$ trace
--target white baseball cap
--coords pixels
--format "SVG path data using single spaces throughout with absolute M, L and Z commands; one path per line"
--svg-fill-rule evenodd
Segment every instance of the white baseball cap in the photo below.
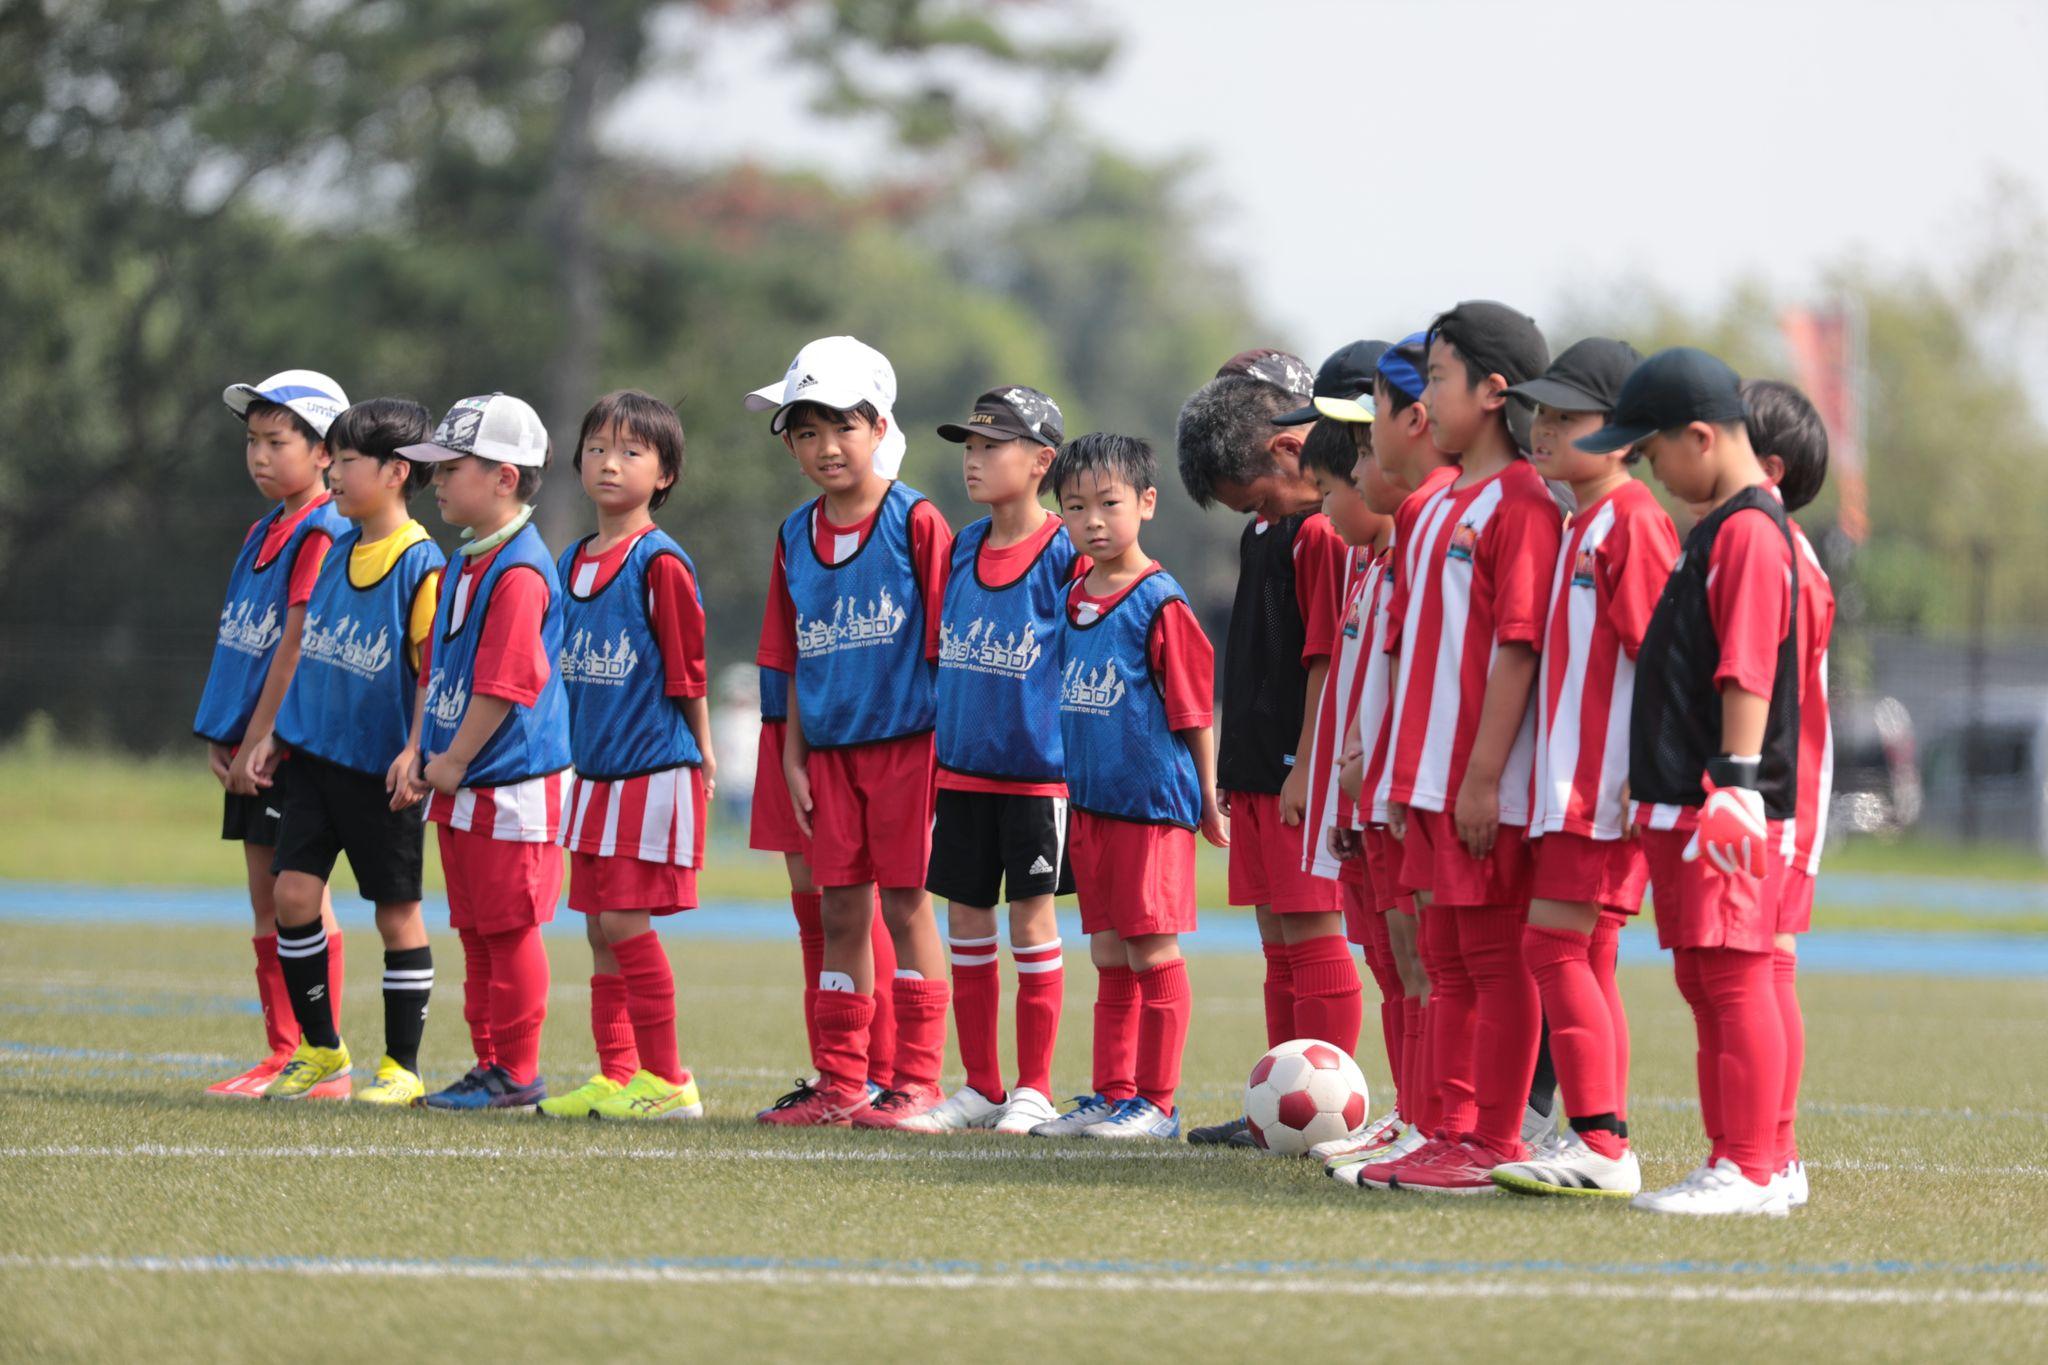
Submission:
M 545 465 L 550 447 L 548 432 L 535 410 L 524 401 L 503 392 L 464 398 L 449 408 L 428 443 L 398 447 L 397 454 L 409 460 L 428 463 L 447 461 L 473 455 L 486 460 L 536 468 Z
M 274 374 L 257 385 L 232 384 L 223 391 L 223 401 L 238 418 L 245 417 L 249 407 L 256 401 L 266 401 L 286 407 L 308 423 L 323 439 L 335 418 L 350 404 L 340 385 L 325 374 L 305 369 L 293 369 Z
M 743 402 L 749 411 L 774 413 L 770 431 L 779 435 L 785 430 L 788 408 L 805 401 L 843 412 L 869 402 L 889 425 L 872 458 L 875 470 L 889 480 L 898 477 L 907 442 L 892 414 L 898 386 L 892 364 L 881 352 L 851 336 L 829 336 L 809 342 L 796 354 L 781 381 L 751 391 Z

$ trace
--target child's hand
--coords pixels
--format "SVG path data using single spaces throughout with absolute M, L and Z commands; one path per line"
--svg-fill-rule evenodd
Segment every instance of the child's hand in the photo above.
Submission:
M 799 765 L 794 766 L 785 762 L 785 778 L 797 824 L 807 839 L 814 837 L 812 825 L 813 799 L 806 767 Z
M 709 802 L 715 799 L 717 762 L 714 754 L 707 748 L 701 753 L 700 774 L 704 790 L 705 800 Z
M 440 794 L 451 797 L 457 794 L 462 785 L 469 764 L 452 759 L 450 754 L 444 752 L 435 755 L 425 766 L 422 776 L 427 785 Z
M 1297 762 L 1290 770 L 1279 795 L 1280 814 L 1284 825 L 1290 827 L 1298 827 L 1302 824 L 1305 814 L 1308 789 L 1308 773 L 1304 766 Z
M 1454 810 L 1454 821 L 1458 837 L 1473 858 L 1482 859 L 1488 857 L 1494 846 L 1499 826 L 1498 781 L 1480 780 L 1469 768 L 1460 788 Z
M 1623 824 L 1621 838 L 1625 841 L 1631 841 L 1637 838 L 1638 832 L 1631 809 L 1632 805 L 1629 782 L 1625 777 L 1620 790 L 1620 807 L 1622 812 Z
M 1333 825 L 1327 833 L 1327 845 L 1331 855 L 1341 861 L 1352 861 L 1360 856 L 1362 845 L 1361 832 L 1341 825 Z
M 1205 796 L 1200 828 L 1201 835 L 1213 846 L 1219 848 L 1228 848 L 1230 844 L 1228 828 L 1228 816 L 1226 804 L 1212 791 Z
M 228 746 L 210 741 L 207 746 L 209 771 L 225 789 L 228 783 L 232 760 L 232 752 Z
M 416 747 L 409 746 L 400 753 L 387 770 L 385 788 L 391 795 L 389 807 L 392 811 L 403 810 L 417 803 L 424 795 L 419 774 L 419 754 Z
M 1339 770 L 1339 788 L 1355 803 L 1362 802 L 1363 758 L 1362 753 L 1353 750 L 1347 757 Z
M 1391 800 L 1388 804 L 1388 816 L 1387 829 L 1397 841 L 1405 841 L 1409 808 L 1406 803 Z
M 246 742 L 234 758 L 230 766 L 227 784 L 229 792 L 252 797 L 261 789 L 271 786 L 271 779 L 267 772 L 260 771 L 255 764 L 259 755 L 268 754 L 274 745 L 270 735 L 266 734 L 251 742 Z

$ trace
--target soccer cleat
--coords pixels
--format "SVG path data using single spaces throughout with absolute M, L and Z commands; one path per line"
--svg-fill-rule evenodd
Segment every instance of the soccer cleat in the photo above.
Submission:
M 1226 1122 L 1189 1129 L 1186 1136 L 1187 1142 L 1192 1145 L 1216 1145 L 1257 1149 L 1257 1143 L 1250 1133 L 1250 1122 L 1247 1116 L 1240 1116 Z
M 985 1129 L 991 1127 L 1004 1111 L 1004 1104 L 989 1099 L 972 1086 L 964 1086 L 950 1097 L 921 1113 L 902 1119 L 896 1126 L 905 1131 L 933 1134 Z
M 538 1078 L 530 1085 L 520 1086 L 498 1065 L 475 1067 L 462 1078 L 443 1090 L 424 1096 L 420 1103 L 424 1107 L 437 1110 L 466 1112 L 495 1111 L 532 1112 L 547 1096 L 545 1084 Z
M 599 1072 L 574 1090 L 540 1101 L 536 1111 L 543 1116 L 553 1118 L 591 1118 L 598 1103 L 619 1094 L 626 1086 Z
M 999 1134 L 1020 1135 L 1034 1133 L 1039 1126 L 1058 1120 L 1059 1114 L 1047 1095 L 1033 1088 L 1019 1088 L 1013 1091 L 1007 1103 L 993 1125 L 993 1131 Z
M 1177 1109 L 1171 1112 L 1163 1111 L 1154 1103 L 1141 1097 L 1134 1097 L 1116 1103 L 1107 1117 L 1085 1128 L 1079 1135 L 1086 1138 L 1110 1140 L 1145 1139 L 1175 1141 L 1181 1137 L 1181 1125 Z
M 757 1112 L 757 1120 L 766 1121 L 771 1113 L 804 1102 L 813 1094 L 817 1087 L 816 1077 L 809 1079 L 797 1079 L 793 1084 L 792 1090 L 780 1096 L 769 1106 Z
M 1455 1151 L 1460 1144 L 1456 1139 L 1432 1135 L 1417 1145 L 1406 1155 L 1398 1158 L 1361 1164 L 1356 1182 L 1361 1188 L 1392 1189 L 1395 1176 L 1411 1169 L 1418 1169 L 1445 1158 Z
M 1471 1140 L 1464 1140 L 1431 1162 L 1399 1165 L 1389 1178 L 1388 1189 L 1431 1194 L 1466 1195 L 1491 1195 L 1500 1192 L 1491 1177 L 1494 1169 L 1501 1164 L 1498 1153 Z
M 773 1126 L 818 1127 L 844 1127 L 871 1105 L 866 1086 L 843 1088 L 827 1084 L 822 1086 L 806 1084 L 756 1116 L 759 1122 Z
M 1746 1215 L 1787 1216 L 1791 1208 L 1785 1182 L 1776 1178 L 1761 1185 L 1747 1179 L 1733 1160 L 1722 1158 L 1710 1167 L 1698 1169 L 1677 1184 L 1658 1191 L 1636 1194 L 1630 1206 L 1646 1212 L 1700 1216 Z
M 703 1117 L 704 1109 L 698 1087 L 692 1075 L 686 1071 L 681 1083 L 673 1083 L 645 1069 L 637 1072 L 625 1086 L 612 1095 L 599 1099 L 591 1108 L 591 1116 L 604 1120 L 668 1120 L 697 1119 Z
M 1394 1141 L 1351 1158 L 1340 1158 L 1325 1164 L 1326 1174 L 1341 1182 L 1355 1187 L 1364 1185 L 1368 1188 L 1385 1188 L 1368 1184 L 1362 1177 L 1376 1167 L 1404 1160 L 1418 1152 L 1430 1140 L 1419 1127 L 1410 1124 Z
M 1781 1185 L 1786 1195 L 1789 1209 L 1803 1207 L 1809 1202 L 1810 1188 L 1803 1160 L 1794 1158 L 1774 1176 L 1774 1182 Z
M 1316 1144 L 1310 1147 L 1307 1153 L 1309 1157 L 1326 1163 L 1341 1156 L 1350 1156 L 1391 1142 L 1404 1130 L 1397 1114 L 1391 1111 L 1352 1135 Z
M 264 1099 L 288 1101 L 308 1098 L 319 1086 L 328 1086 L 331 1094 L 334 1082 L 341 1082 L 341 1098 L 347 1098 L 351 1065 L 351 1059 L 345 1044 L 339 1042 L 335 1048 L 317 1047 L 302 1040 L 281 1071 L 264 1092 Z
M 1521 1138 L 1525 1145 L 1533 1150 L 1542 1147 L 1556 1139 L 1559 1133 L 1558 1108 L 1554 1105 L 1551 1113 L 1545 1114 L 1528 1105 L 1525 1109 L 1521 1130 Z
M 1634 1151 L 1625 1149 L 1619 1158 L 1608 1158 L 1588 1147 L 1579 1135 L 1568 1130 L 1555 1141 L 1521 1161 L 1498 1165 L 1490 1175 L 1495 1186 L 1520 1194 L 1583 1196 L 1616 1198 L 1631 1197 L 1641 1191 L 1641 1171 Z
M 379 1061 L 374 1080 L 355 1097 L 358 1102 L 392 1106 L 410 1106 L 424 1096 L 425 1088 L 422 1080 L 416 1073 L 403 1067 L 388 1055 Z
M 208 1096 L 220 1098 L 251 1099 L 261 1098 L 266 1090 L 291 1059 L 291 1051 L 272 1055 L 236 1076 L 209 1085 L 205 1092 Z
M 901 1127 L 906 1120 L 926 1113 L 936 1107 L 943 1099 L 943 1094 L 935 1084 L 914 1082 L 906 1087 L 888 1089 L 872 1101 L 868 1107 L 852 1118 L 852 1127 L 871 1129 L 893 1129 Z
M 1099 1093 L 1074 1097 L 1071 1108 L 1065 1114 L 1034 1126 L 1030 1131 L 1034 1136 L 1064 1138 L 1080 1136 L 1085 1129 L 1108 1117 L 1116 1102 Z

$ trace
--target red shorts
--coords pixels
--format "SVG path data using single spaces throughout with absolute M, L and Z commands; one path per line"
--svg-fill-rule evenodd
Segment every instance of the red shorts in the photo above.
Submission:
M 697 868 L 619 855 L 609 857 L 571 850 L 568 908 L 588 914 L 640 910 L 655 915 L 667 915 L 697 906 Z
M 1277 794 L 1229 793 L 1231 839 L 1228 860 L 1228 903 L 1236 907 L 1267 906 L 1276 914 L 1333 912 L 1336 908 L 1335 882 L 1309 874 L 1302 869 L 1303 839 L 1302 828 L 1283 824 Z
M 562 849 L 554 843 L 503 840 L 437 823 L 438 845 L 447 889 L 451 927 L 493 934 L 552 922 L 560 898 L 563 878 Z
M 1650 873 L 1652 899 L 1660 946 L 1671 949 L 1721 947 L 1749 952 L 1771 952 L 1778 919 L 1774 894 L 1779 882 L 1776 849 L 1766 849 L 1767 873 L 1762 879 L 1722 873 L 1704 856 L 1688 863 L 1681 858 L 1692 831 L 1642 829 L 1639 836 Z
M 1109 930 L 1124 939 L 1146 935 L 1192 933 L 1197 927 L 1194 832 L 1178 826 L 1139 823 L 1073 810 L 1069 822 L 1069 857 L 1075 881 L 1083 931 L 1090 934 Z
M 1552 831 L 1533 841 L 1531 898 L 1597 906 L 1631 916 L 1639 912 L 1648 884 L 1649 868 L 1638 840 L 1599 840 L 1579 834 Z
M 814 883 L 823 889 L 873 882 L 884 888 L 923 888 L 929 866 L 935 798 L 934 738 L 930 732 L 885 742 L 811 751 L 807 767 L 812 799 L 811 869 Z
M 1815 890 L 1815 877 L 1802 869 L 1785 867 L 1781 878 L 1777 902 L 1776 932 L 1780 934 L 1799 934 L 1810 931 Z
M 797 824 L 782 765 L 786 720 L 763 720 L 758 744 L 755 782 L 751 800 L 749 846 L 756 850 L 808 856 L 811 844 Z
M 1367 866 L 1374 890 L 1376 908 L 1383 912 L 1393 911 L 1413 916 L 1418 912 L 1413 896 L 1402 884 L 1399 875 L 1403 857 L 1403 846 L 1386 827 L 1375 825 L 1363 832 Z
M 1431 893 L 1432 903 L 1449 907 L 1526 908 L 1530 897 L 1530 851 L 1524 827 L 1502 824 L 1498 828 L 1493 849 L 1486 859 L 1474 858 L 1458 838 L 1451 813 L 1409 809 L 1399 877 L 1402 885 L 1411 890 Z
M 1372 942 L 1375 936 L 1372 920 L 1382 913 L 1375 902 L 1375 895 L 1371 887 L 1348 880 L 1340 880 L 1338 884 L 1338 900 L 1344 919 L 1346 939 L 1351 943 L 1363 947 Z

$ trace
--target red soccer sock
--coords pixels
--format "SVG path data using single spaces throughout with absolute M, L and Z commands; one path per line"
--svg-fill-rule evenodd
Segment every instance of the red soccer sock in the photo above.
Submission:
M 1401 1111 L 1400 1096 L 1403 1090 L 1406 1035 L 1405 989 L 1401 982 L 1387 925 L 1387 914 L 1374 912 L 1368 915 L 1370 940 L 1365 949 L 1365 959 L 1374 979 L 1380 998 L 1379 1011 L 1395 1110 Z
M 1716 948 L 1685 950 L 1698 958 L 1699 980 L 1714 1015 L 1718 1039 L 1718 1066 L 1724 1157 L 1734 1161 L 1750 1181 L 1767 1184 L 1777 1169 L 1777 1133 L 1784 1093 L 1785 1041 L 1773 975 L 1773 953 Z
M 817 990 L 816 1005 L 821 1085 L 862 1091 L 871 1072 L 870 1051 L 871 1030 L 877 1009 L 875 997 L 848 990 Z
M 1180 1077 L 1182 1056 L 1191 1013 L 1191 998 L 1184 960 L 1175 958 L 1136 975 L 1141 998 L 1136 1053 L 1136 1093 L 1171 1114 Z
M 1013 947 L 1012 954 L 1017 976 L 1015 1019 L 1018 1088 L 1032 1088 L 1044 1096 L 1051 1097 L 1051 1068 L 1063 1005 L 1064 983 L 1062 943 L 1056 938 L 1047 943 L 1028 947 Z
M 906 1089 L 915 1084 L 936 1086 L 940 1079 L 946 1035 L 946 1022 L 951 1000 L 951 988 L 947 982 L 899 976 L 893 980 L 891 993 L 897 1032 L 893 1088 Z
M 893 1085 L 896 1075 L 899 1032 L 892 987 L 898 962 L 892 938 L 881 913 L 878 891 L 871 927 L 871 946 L 874 988 L 872 995 L 874 1008 L 869 1026 L 866 1052 L 868 1081 L 886 1089 Z
M 255 974 L 267 1045 L 272 1056 L 289 1054 L 298 1046 L 300 1035 L 277 950 L 277 935 L 273 933 L 252 938 L 256 962 Z
M 1503 907 L 1461 907 L 1457 911 L 1460 950 L 1475 987 L 1473 1049 L 1477 1110 L 1474 1132 L 1478 1141 L 1494 1152 L 1516 1160 L 1522 1155 L 1521 1129 L 1534 1073 L 1542 1020 L 1536 985 L 1523 959 L 1522 940 L 1527 914 L 1526 905 Z
M 345 979 L 345 941 L 343 933 L 338 924 L 327 933 L 328 949 L 328 980 L 331 1015 L 337 1031 L 341 1030 L 343 1018 L 342 1014 Z
M 458 935 L 463 949 L 465 966 L 463 1015 L 471 1037 L 474 1056 L 478 1066 L 488 1066 L 497 1063 L 497 1054 L 491 1028 L 490 1004 L 493 971 L 489 945 L 481 932 L 473 929 L 458 929 Z
M 538 924 L 485 937 L 491 960 L 490 1007 L 491 1036 L 498 1055 L 498 1065 L 519 1086 L 531 1085 L 537 1078 L 540 1037 L 547 1009 L 551 972 Z
M 628 1009 L 627 983 L 622 974 L 602 973 L 590 977 L 591 1005 L 591 1025 L 601 1074 L 623 1085 L 640 1069 L 640 1058 Z
M 1294 991 L 1293 1036 L 1319 1039 L 1334 1044 L 1348 1054 L 1356 1054 L 1363 1017 L 1362 984 L 1347 941 L 1341 934 L 1331 934 L 1289 944 L 1290 970 Z
M 1696 1078 L 1703 1128 L 1709 1142 L 1708 1163 L 1714 1163 L 1724 1154 L 1718 1061 L 1719 1044 L 1717 1024 L 1702 984 L 1695 950 L 1677 949 L 1673 954 L 1675 980 L 1681 995 L 1693 1013 L 1696 1033 Z
M 1094 1008 L 1093 1060 L 1093 1091 L 1115 1101 L 1136 1095 L 1136 1061 L 1140 1006 L 1140 987 L 1136 976 L 1127 965 L 1097 967 L 1097 995 Z
M 1261 943 L 1265 962 L 1265 974 L 1263 990 L 1268 1049 L 1295 1038 L 1295 996 L 1292 974 L 1292 956 L 1288 945 L 1281 943 Z
M 1603 910 L 1591 939 L 1589 960 L 1608 1007 L 1615 1044 L 1614 1051 L 1615 1076 L 1614 1089 L 1617 1116 L 1624 1124 L 1627 1120 L 1631 1045 L 1627 1013 L 1618 985 L 1617 966 L 1620 935 L 1628 917 L 1616 911 Z
M 1523 957 L 1538 987 L 1543 1017 L 1549 1021 L 1551 1050 L 1565 1107 L 1574 1128 L 1589 1148 L 1608 1158 L 1618 1158 L 1626 1146 L 1613 1090 L 1614 1078 L 1612 1023 L 1607 1002 L 1590 962 L 1591 936 L 1559 928 L 1529 925 L 1523 931 Z
M 611 944 L 626 987 L 627 1004 L 640 1067 L 673 1084 L 681 1084 L 687 1074 L 680 1063 L 674 978 L 671 964 L 655 929 L 650 930 Z
M 1398 1086 L 1397 1107 L 1402 1118 L 1410 1124 L 1423 1124 L 1429 1096 L 1432 1091 L 1424 1055 L 1427 1010 L 1424 997 L 1408 995 L 1401 1003 L 1403 1030 L 1402 1058 Z
M 1773 953 L 1773 972 L 1776 998 L 1785 1044 L 1784 1084 L 1777 1136 L 1777 1158 L 1779 1167 L 1799 1159 L 1795 1128 L 1798 1092 L 1803 1072 L 1805 1045 L 1803 1017 L 1796 986 L 1797 957 L 1795 953 L 1779 950 Z
M 1459 949 L 1457 910 L 1432 904 L 1423 910 L 1419 946 L 1431 985 L 1424 1069 L 1431 1083 L 1426 1131 L 1456 1137 L 1473 1130 L 1476 1115 L 1473 1064 L 1474 986 Z
M 974 939 L 948 939 L 953 987 L 953 1003 L 958 1047 L 968 1085 L 990 1100 L 1000 1102 L 1006 1098 L 1002 1083 L 998 1040 L 1001 988 L 996 936 Z
M 797 923 L 803 972 L 803 1011 L 809 1053 L 814 1071 L 818 1069 L 817 984 L 823 962 L 824 944 L 822 921 L 822 895 L 816 892 L 803 893 L 792 891 L 791 896 L 792 909 Z

